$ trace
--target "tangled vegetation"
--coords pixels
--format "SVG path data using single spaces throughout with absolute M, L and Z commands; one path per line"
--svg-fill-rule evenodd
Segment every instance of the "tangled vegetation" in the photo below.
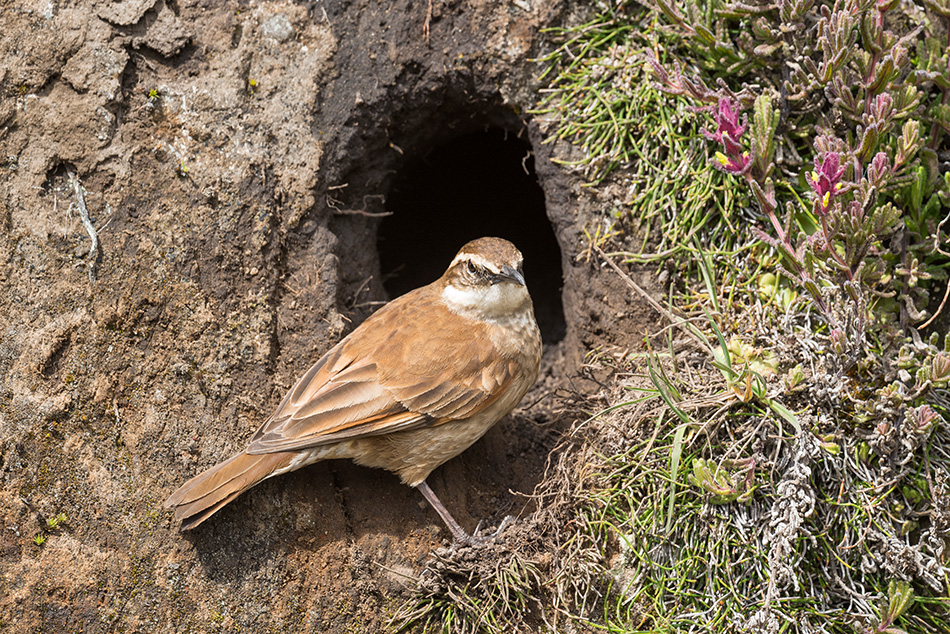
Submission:
M 730 179 L 703 199 L 686 187 L 671 202 L 662 234 L 702 238 L 687 245 L 700 284 L 679 287 L 679 323 L 700 340 L 699 352 L 670 336 L 664 351 L 612 361 L 632 378 L 648 376 L 665 409 L 615 409 L 603 417 L 628 432 L 621 451 L 604 459 L 595 492 L 584 506 L 595 542 L 620 549 L 613 572 L 643 615 L 642 629 L 653 631 L 855 631 L 947 631 L 950 549 L 950 430 L 946 421 L 950 352 L 944 310 L 947 269 L 945 217 L 950 209 L 950 172 L 947 168 L 950 88 L 949 5 L 843 0 L 827 4 L 806 0 L 772 3 L 658 2 L 645 14 L 626 2 L 609 8 L 589 23 L 565 32 L 563 46 L 549 58 L 558 77 L 540 112 L 556 116 L 557 133 L 584 146 L 589 169 L 626 171 L 629 153 L 607 162 L 599 148 L 636 144 L 653 165 L 676 174 L 668 159 L 699 138 L 686 124 L 685 140 L 665 133 L 666 148 L 646 134 L 614 145 L 591 133 L 647 91 L 623 76 L 648 71 L 654 86 L 674 100 L 665 109 L 695 112 L 711 158 L 696 159 L 687 170 L 712 167 Z M 603 246 L 652 211 L 633 198 L 627 213 L 600 239 Z M 616 89 L 614 100 L 592 113 L 587 84 L 574 77 L 579 73 Z M 653 24 L 642 40 L 634 24 Z M 707 227 L 692 231 L 701 212 Z
M 950 632 L 950 358 L 947 231 L 950 198 L 950 2 L 878 0 L 652 0 L 603 3 L 582 24 L 550 32 L 557 47 L 541 60 L 547 84 L 535 114 L 544 121 L 551 141 L 571 141 L 582 153 L 563 164 L 583 171 L 592 184 L 624 192 L 625 207 L 605 210 L 602 226 L 590 227 L 581 256 L 606 261 L 637 290 L 618 263 L 662 262 L 680 272 L 665 307 L 656 305 L 671 326 L 644 341 L 640 353 L 600 351 L 589 363 L 615 372 L 608 405 L 576 426 L 568 441 L 574 445 L 549 472 L 534 529 L 555 541 L 558 554 L 521 562 L 516 601 L 550 626 L 562 615 L 608 631 L 691 632 Z M 429 630 L 500 631 L 524 623 L 505 611 L 488 611 L 461 624 L 422 609 Z M 497 597 L 505 582 L 496 574 L 479 596 Z

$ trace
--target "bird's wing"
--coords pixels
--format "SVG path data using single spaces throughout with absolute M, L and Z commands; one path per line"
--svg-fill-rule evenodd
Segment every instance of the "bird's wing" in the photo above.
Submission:
M 350 439 L 373 436 L 434 425 L 470 416 L 490 404 L 503 393 L 518 372 L 516 361 L 499 356 L 483 324 L 458 318 L 437 319 L 440 310 L 448 312 L 444 305 L 429 299 L 422 288 L 395 300 L 378 311 L 310 368 L 288 393 L 274 413 L 255 434 L 247 450 L 251 454 L 298 450 Z M 430 325 L 434 319 L 444 327 L 433 329 Z

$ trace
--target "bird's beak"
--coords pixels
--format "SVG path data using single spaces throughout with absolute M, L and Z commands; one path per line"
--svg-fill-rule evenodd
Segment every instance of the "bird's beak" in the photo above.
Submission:
M 517 283 L 525 287 L 525 280 L 522 273 L 506 264 L 502 268 L 502 272 L 498 277 L 502 279 L 508 279 Z

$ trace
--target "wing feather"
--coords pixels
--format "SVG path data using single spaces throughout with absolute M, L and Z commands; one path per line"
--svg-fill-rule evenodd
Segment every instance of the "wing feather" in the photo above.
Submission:
M 247 450 L 251 455 L 306 449 L 330 443 L 434 425 L 470 416 L 493 401 L 511 383 L 519 368 L 515 361 L 498 354 L 484 324 L 452 314 L 449 319 L 440 319 L 440 312 L 449 313 L 431 286 L 418 289 L 384 306 L 313 365 L 290 390 L 274 413 L 256 432 Z M 430 327 L 433 319 L 446 326 L 436 329 Z

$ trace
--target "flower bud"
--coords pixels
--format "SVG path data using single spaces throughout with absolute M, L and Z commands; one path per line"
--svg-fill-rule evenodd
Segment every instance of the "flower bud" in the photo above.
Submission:
M 934 357 L 932 363 L 932 371 L 931 378 L 935 383 L 940 382 L 946 383 L 950 377 L 950 354 L 943 352 L 938 352 Z
M 834 328 L 829 334 L 829 341 L 832 350 L 839 355 L 844 355 L 847 350 L 847 339 L 843 331 L 839 328 Z
M 905 417 L 908 424 L 914 429 L 923 432 L 929 431 L 933 426 L 939 416 L 935 410 L 929 405 L 925 404 L 917 408 L 909 408 L 905 413 Z

